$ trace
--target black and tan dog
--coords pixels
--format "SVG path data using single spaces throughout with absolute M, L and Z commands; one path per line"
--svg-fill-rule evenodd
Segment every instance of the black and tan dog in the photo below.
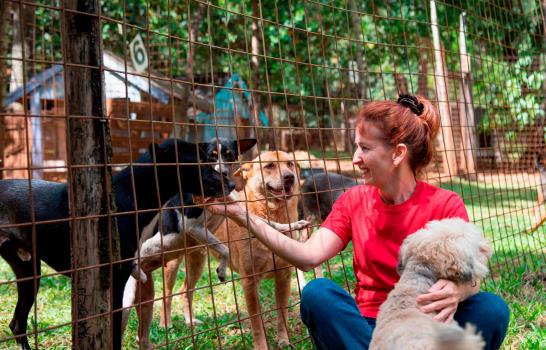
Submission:
M 135 254 L 137 258 L 134 262 L 132 272 L 124 290 L 123 305 L 124 309 L 123 313 L 122 330 L 126 328 L 131 305 L 136 305 L 139 322 L 139 346 L 145 349 L 151 347 L 149 339 L 149 328 L 153 314 L 154 286 L 152 276 L 152 272 L 169 261 L 183 255 L 193 247 L 206 245 L 217 253 L 220 258 L 220 263 L 217 271 L 220 281 L 225 281 L 226 269 L 228 264 L 229 254 L 227 246 L 218 241 L 211 231 L 215 229 L 226 219 L 222 216 L 206 215 L 203 208 L 199 206 L 206 199 L 191 192 L 184 192 L 182 196 L 176 195 L 169 199 L 164 205 L 161 210 L 142 231 L 139 247 Z M 245 152 L 255 145 L 256 139 L 249 139 L 237 141 L 228 140 L 219 138 L 201 145 L 204 155 L 204 162 L 229 179 L 240 152 Z
M 113 311 L 113 323 L 114 349 L 121 349 L 121 312 L 124 287 L 134 267 L 131 260 L 135 255 L 141 230 L 151 222 L 163 204 L 180 192 L 199 196 L 220 197 L 229 194 L 236 185 L 211 165 L 197 165 L 208 160 L 207 151 L 217 149 L 217 145 L 209 143 L 197 144 L 171 139 L 153 146 L 130 166 L 113 176 L 113 188 L 118 213 L 117 222 L 119 230 L 121 259 L 127 261 L 113 267 Z M 40 260 L 49 264 L 52 268 L 69 276 L 72 268 L 69 220 L 68 184 L 36 180 L 1 180 L 0 185 L 0 235 L 1 239 L 0 254 L 12 268 L 17 278 L 18 298 L 14 315 L 10 326 L 22 350 L 30 349 L 26 334 L 28 315 L 36 297 L 33 277 L 40 274 Z M 236 149 L 245 150 L 255 145 L 256 140 L 241 140 Z M 36 247 L 35 256 L 31 254 L 33 245 Z

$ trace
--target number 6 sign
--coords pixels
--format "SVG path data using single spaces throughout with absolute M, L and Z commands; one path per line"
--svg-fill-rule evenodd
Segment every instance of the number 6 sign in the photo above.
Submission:
M 134 67 L 137 72 L 143 72 L 147 70 L 148 66 L 148 58 L 146 50 L 144 44 L 143 40 L 140 34 L 137 34 L 131 42 L 130 45 L 130 53 L 132 62 Z

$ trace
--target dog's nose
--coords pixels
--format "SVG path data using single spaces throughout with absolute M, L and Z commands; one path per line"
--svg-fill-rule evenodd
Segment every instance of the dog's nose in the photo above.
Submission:
M 293 184 L 295 180 L 295 178 L 294 174 L 290 173 L 286 173 L 288 174 L 284 174 L 283 179 L 284 183 L 287 184 Z

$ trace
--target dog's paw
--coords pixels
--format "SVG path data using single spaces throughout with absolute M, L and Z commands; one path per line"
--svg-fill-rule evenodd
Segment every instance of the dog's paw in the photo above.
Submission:
M 142 350 L 146 350 L 153 349 L 153 347 L 149 339 L 140 339 L 137 335 L 137 341 L 139 344 L 139 348 Z
M 216 271 L 219 279 L 222 283 L 226 282 L 226 271 L 225 269 L 217 268 Z
M 20 247 L 17 251 L 17 253 L 19 257 L 22 261 L 26 262 L 31 260 L 31 256 L 30 253 L 21 248 Z
M 301 230 L 311 225 L 312 224 L 308 221 L 304 220 L 300 220 L 293 223 L 291 223 L 291 228 L 294 230 Z

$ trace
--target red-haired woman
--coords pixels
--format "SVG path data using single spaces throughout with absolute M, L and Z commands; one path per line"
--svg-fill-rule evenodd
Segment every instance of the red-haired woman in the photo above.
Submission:
M 356 150 L 352 161 L 361 170 L 365 184 L 348 189 L 334 205 L 331 212 L 318 231 L 303 244 L 280 233 L 261 221 L 247 220 L 246 211 L 238 204 L 227 205 L 227 215 L 239 224 L 247 227 L 276 254 L 304 271 L 309 270 L 338 254 L 352 240 L 354 249 L 353 265 L 357 282 L 354 297 L 329 279 L 314 279 L 303 289 L 301 303 L 301 318 L 308 328 L 317 348 L 322 349 L 368 349 L 379 308 L 399 278 L 396 268 L 400 245 L 407 236 L 424 227 L 428 221 L 454 217 L 469 220 L 463 201 L 456 193 L 418 181 L 418 174 L 432 161 L 434 140 L 440 126 L 438 115 L 430 102 L 421 96 L 401 95 L 397 101 L 379 101 L 368 103 L 359 111 L 355 135 Z M 509 320 L 509 311 L 505 301 L 493 294 L 479 291 L 479 283 L 459 285 L 447 280 L 440 280 L 430 288 L 429 293 L 420 296 L 417 301 L 425 313 L 438 312 L 434 319 L 440 322 L 456 321 L 463 326 L 468 322 L 474 324 L 486 342 L 486 349 L 499 349 L 506 332 Z M 209 210 L 221 214 L 225 212 L 225 205 L 213 205 Z M 419 325 L 415 325 L 415 331 L 419 332 Z

